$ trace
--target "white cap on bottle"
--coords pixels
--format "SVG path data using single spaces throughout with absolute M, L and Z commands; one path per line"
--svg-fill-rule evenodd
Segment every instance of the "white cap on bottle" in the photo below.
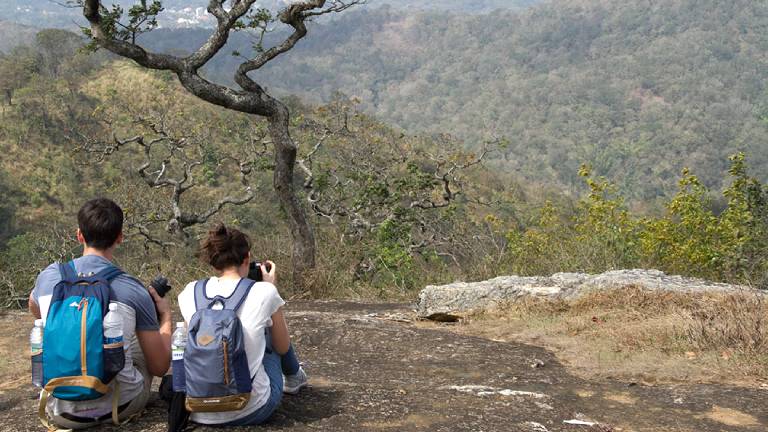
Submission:
M 43 327 L 44 325 L 44 321 L 41 319 L 36 319 L 34 322 L 34 326 L 37 327 Z
M 110 312 L 111 311 L 117 311 L 117 304 L 115 303 L 110 303 L 108 308 Z
M 177 322 L 176 324 L 176 328 L 184 328 L 185 326 L 185 322 L 181 321 L 183 322 Z

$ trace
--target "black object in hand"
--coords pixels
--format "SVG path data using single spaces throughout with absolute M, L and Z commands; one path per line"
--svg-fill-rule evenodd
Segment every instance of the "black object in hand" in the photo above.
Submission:
M 163 275 L 159 275 L 155 278 L 154 278 L 150 284 L 155 290 L 160 297 L 164 297 L 171 289 L 171 285 L 168 283 L 168 279 L 162 276 Z
M 168 403 L 170 403 L 173 397 L 174 392 L 172 386 L 172 375 L 169 374 L 162 377 L 158 391 L 160 399 Z
M 248 279 L 250 279 L 258 282 L 263 281 L 263 275 L 261 269 L 261 263 L 257 261 L 250 262 L 249 268 Z M 265 267 L 268 272 L 271 270 L 271 265 L 268 263 L 264 263 Z

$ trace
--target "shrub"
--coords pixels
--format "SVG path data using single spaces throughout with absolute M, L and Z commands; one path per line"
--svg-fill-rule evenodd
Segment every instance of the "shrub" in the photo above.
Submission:
M 20 308 L 25 307 L 30 293 L 34 286 L 37 275 L 42 270 L 50 263 L 55 261 L 71 259 L 76 251 L 77 244 L 73 237 L 63 234 L 54 227 L 44 232 L 37 232 L 27 233 L 14 237 L 8 242 L 7 249 L 0 254 L 0 302 L 0 307 L 9 307 Z
M 646 267 L 659 269 L 670 273 L 701 277 L 720 281 L 744 283 L 768 289 L 768 197 L 768 188 L 748 175 L 745 157 L 740 153 L 730 157 L 730 184 L 723 192 L 726 207 L 718 214 L 713 209 L 712 194 L 695 175 L 685 168 L 682 173 L 677 194 L 665 205 L 665 211 L 661 216 L 641 218 L 630 213 L 616 187 L 603 178 L 594 178 L 589 167 L 583 166 L 579 172 L 589 189 L 588 195 L 579 202 L 573 214 L 569 215 L 547 202 L 539 210 L 539 214 L 527 227 L 512 229 L 507 234 L 507 270 L 521 274 L 548 274 L 560 271 L 576 271 L 599 272 L 619 268 Z

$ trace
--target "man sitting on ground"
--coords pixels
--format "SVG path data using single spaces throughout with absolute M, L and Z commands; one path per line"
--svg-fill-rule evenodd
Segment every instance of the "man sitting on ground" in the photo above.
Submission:
M 51 397 L 46 404 L 46 415 L 58 427 L 70 429 L 81 429 L 112 421 L 113 389 L 118 386 L 118 419 L 122 421 L 140 414 L 147 402 L 150 392 L 152 376 L 163 376 L 170 366 L 170 343 L 172 331 L 172 317 L 168 301 L 160 297 L 152 287 L 146 288 L 134 278 L 125 274 L 121 274 L 110 281 L 110 300 L 117 304 L 117 311 L 123 319 L 123 336 L 125 351 L 125 365 L 110 385 L 110 393 L 93 400 L 70 401 Z M 111 266 L 115 249 L 123 240 L 123 210 L 110 199 L 98 198 L 86 202 L 79 211 L 77 217 L 78 221 L 77 240 L 84 245 L 83 255 L 70 263 L 79 277 L 98 273 Z M 53 263 L 40 273 L 29 299 L 29 310 L 38 320 L 47 316 L 54 288 L 62 279 L 59 263 Z

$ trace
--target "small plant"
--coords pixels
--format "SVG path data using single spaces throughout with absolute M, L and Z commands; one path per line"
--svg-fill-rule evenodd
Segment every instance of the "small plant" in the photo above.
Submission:
M 638 245 L 639 241 L 638 222 L 631 217 L 624 204 L 623 198 L 618 195 L 616 187 L 604 178 L 595 179 L 592 175 L 591 169 L 584 164 L 579 171 L 579 175 L 584 178 L 590 191 L 587 197 L 579 203 L 578 212 L 575 218 L 575 224 L 576 242 L 587 255 L 583 258 L 585 262 L 585 270 L 594 271 L 632 267 L 636 266 L 638 259 Z

